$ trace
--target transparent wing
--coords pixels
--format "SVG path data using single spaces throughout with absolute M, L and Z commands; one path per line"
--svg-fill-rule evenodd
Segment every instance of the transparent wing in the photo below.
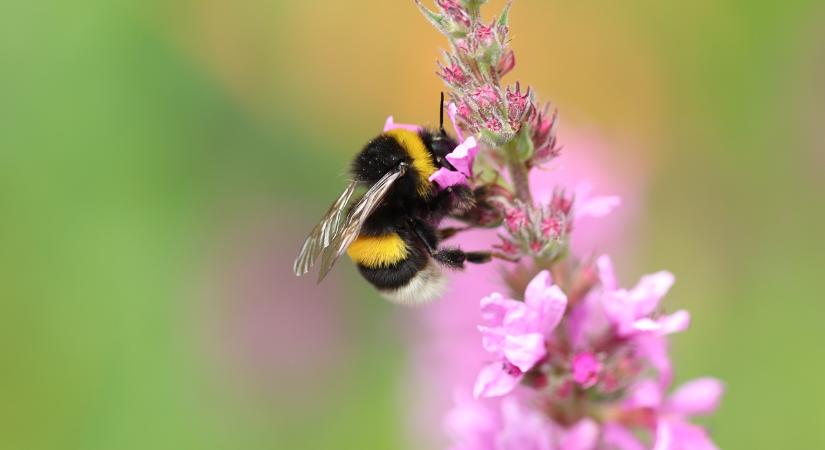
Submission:
M 376 182 L 352 208 L 347 217 L 345 224 L 339 233 L 333 236 L 331 244 L 324 249 L 318 279 L 319 283 L 331 269 L 337 260 L 357 237 L 365 221 L 381 202 L 397 179 L 404 175 L 407 165 L 401 164 L 395 171 L 389 172 Z
M 314 264 L 321 252 L 330 245 L 334 236 L 338 235 L 345 224 L 344 215 L 351 198 L 357 187 L 358 183 L 355 181 L 351 181 L 339 197 L 332 205 L 320 221 L 309 234 L 305 240 L 294 263 L 293 268 L 295 274 L 299 276 L 305 274 Z

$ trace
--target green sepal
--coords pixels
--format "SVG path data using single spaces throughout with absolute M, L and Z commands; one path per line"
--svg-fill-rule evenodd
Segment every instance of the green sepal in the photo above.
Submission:
M 480 14 L 480 7 L 488 0 L 461 0 L 462 5 L 472 18 L 477 19 Z
M 486 128 L 482 128 L 479 133 L 481 140 L 485 142 L 490 144 L 495 147 L 502 145 L 503 143 L 500 135 Z
M 497 66 L 499 61 L 502 54 L 502 48 L 497 40 L 493 39 L 491 43 L 484 51 L 482 57 L 487 65 L 493 67 Z
M 497 22 L 497 26 L 506 26 L 508 25 L 509 17 L 509 12 L 512 5 L 512 2 L 508 2 L 505 6 L 501 13 Z
M 417 6 L 427 20 L 437 29 L 443 34 L 448 35 L 452 32 L 449 21 L 443 16 L 431 10 L 424 6 L 420 0 L 414 0 Z
M 531 136 L 529 124 L 524 124 L 519 131 L 516 137 L 516 148 L 520 161 L 525 162 L 529 160 L 533 155 L 535 148 Z

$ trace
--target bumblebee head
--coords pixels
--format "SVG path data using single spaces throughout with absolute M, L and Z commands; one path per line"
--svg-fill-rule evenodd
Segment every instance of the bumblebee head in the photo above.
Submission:
M 434 163 L 437 169 L 443 167 L 451 170 L 455 170 L 452 166 L 446 159 L 446 155 L 453 151 L 458 144 L 455 139 L 450 136 L 442 129 L 438 131 L 423 130 L 420 134 L 425 146 L 431 154 Z

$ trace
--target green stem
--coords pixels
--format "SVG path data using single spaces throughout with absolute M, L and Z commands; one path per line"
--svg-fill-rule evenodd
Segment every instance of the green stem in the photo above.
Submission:
M 518 153 L 517 144 L 518 139 L 512 139 L 503 146 L 506 158 L 506 163 L 515 191 L 516 197 L 527 205 L 532 206 L 533 202 L 529 184 L 528 173 L 525 165 L 522 161 Z

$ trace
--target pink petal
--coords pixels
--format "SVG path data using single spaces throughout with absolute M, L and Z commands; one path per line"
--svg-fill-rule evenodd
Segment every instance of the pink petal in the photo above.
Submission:
M 477 377 L 475 384 L 473 393 L 475 398 L 486 397 L 494 397 L 504 395 L 513 390 L 521 381 L 522 375 L 513 375 L 504 370 L 502 362 L 495 362 L 487 365 L 481 370 Z
M 686 310 L 681 310 L 656 320 L 647 318 L 636 320 L 633 324 L 633 329 L 642 332 L 656 332 L 662 335 L 665 335 L 686 330 L 690 324 L 690 315 Z
M 555 329 L 562 319 L 567 305 L 567 297 L 558 286 L 552 284 L 552 279 L 548 271 L 542 271 L 529 283 L 525 291 L 525 303 L 534 310 L 538 312 L 536 329 L 542 332 L 547 336 Z
M 611 448 L 615 448 L 619 450 L 645 450 L 645 446 L 635 437 L 635 435 L 624 427 L 616 423 L 611 422 L 604 425 L 602 438 L 604 443 Z
M 670 385 L 673 375 L 672 366 L 668 354 L 667 339 L 660 335 L 656 334 L 647 334 L 635 337 L 633 342 L 637 349 L 638 356 L 647 360 L 659 373 L 659 385 L 663 389 Z
M 504 341 L 504 346 L 503 351 L 505 358 L 523 372 L 530 370 L 534 365 L 546 355 L 546 350 L 544 340 L 544 335 L 537 333 L 515 336 L 507 336 Z
M 639 382 L 634 385 L 624 402 L 624 408 L 628 409 L 647 408 L 657 409 L 661 405 L 663 398 L 662 387 L 653 380 L 647 379 Z
M 663 419 L 659 419 L 656 426 L 655 440 L 653 450 L 679 450 L 677 446 L 673 442 L 672 431 L 669 420 Z
M 498 412 L 490 409 L 481 401 L 472 398 L 468 392 L 458 392 L 454 395 L 455 405 L 445 416 L 443 424 L 447 433 L 459 446 L 453 448 L 482 449 L 491 446 L 495 435 L 501 426 L 498 416 Z
M 658 420 L 656 431 L 655 444 L 653 450 L 718 450 L 703 428 L 682 421 L 669 418 L 663 418 Z
M 560 450 L 591 450 L 595 448 L 599 439 L 599 427 L 596 422 L 589 418 L 585 418 L 573 425 L 563 439 L 560 446 Z
M 505 299 L 500 293 L 494 293 L 481 299 L 480 306 L 482 319 L 485 324 L 492 326 L 498 326 L 502 325 L 505 316 L 512 307 L 514 301 L 510 299 Z
M 422 130 L 421 126 L 410 124 L 398 124 L 394 123 L 393 116 L 389 116 L 385 122 L 383 133 L 395 129 L 403 129 L 411 131 L 418 132 Z
M 567 305 L 567 297 L 558 285 L 553 285 L 545 292 L 545 296 L 538 299 L 542 303 L 539 307 L 542 316 L 541 321 L 541 328 L 547 337 L 558 325 L 562 319 Z
M 429 181 L 436 183 L 442 189 L 457 185 L 467 185 L 467 177 L 459 172 L 450 170 L 443 167 L 439 169 L 429 177 Z
M 581 301 L 572 308 L 566 319 L 568 335 L 574 349 L 581 349 L 588 348 L 590 340 L 607 332 L 609 324 L 598 297 L 597 292 L 590 293 Z
M 499 450 L 554 450 L 555 426 L 544 414 L 536 410 L 520 404 L 517 399 L 512 396 L 508 396 L 502 400 L 501 409 L 504 424 L 493 445 L 489 448 Z M 487 450 L 486 447 L 472 450 Z
M 661 327 L 661 334 L 670 334 L 687 330 L 690 325 L 690 313 L 684 310 L 679 310 L 679 311 L 664 317 L 659 320 Z
M 724 392 L 724 384 L 720 381 L 714 378 L 707 377 L 690 381 L 680 386 L 669 398 L 666 405 L 669 411 L 680 414 L 689 415 L 700 415 L 709 414 L 715 411 L 718 407 L 722 396 Z
M 616 278 L 612 262 L 609 256 L 603 255 L 597 259 L 596 264 L 600 282 L 604 290 L 609 291 L 614 291 L 617 287 Z
M 452 124 L 457 136 L 459 141 L 464 141 L 463 134 L 458 125 L 456 118 L 458 109 L 455 103 L 451 102 L 448 106 L 447 110 L 448 112 L 448 116 Z
M 620 289 L 606 292 L 601 296 L 601 300 L 603 311 L 610 322 L 616 326 L 618 335 L 627 336 L 633 334 L 634 328 L 634 323 L 637 318 L 637 310 L 636 305 L 629 301 L 627 290 Z
M 588 217 L 593 218 L 600 218 L 606 216 L 621 204 L 621 198 L 617 196 L 601 196 L 587 199 L 584 199 L 584 201 L 578 202 L 574 205 L 575 210 L 574 217 L 577 220 Z
M 534 305 L 535 303 L 534 299 L 538 298 L 543 296 L 544 291 L 554 284 L 549 270 L 543 270 L 532 279 L 528 284 L 525 290 L 525 302 L 530 305 Z
M 653 274 L 643 276 L 638 283 L 628 294 L 629 300 L 637 305 L 635 314 L 636 318 L 640 318 L 653 312 L 658 305 L 660 301 L 667 293 L 674 282 L 675 278 L 672 273 L 665 271 L 661 271 Z
M 446 159 L 451 163 L 456 170 L 468 177 L 472 176 L 472 167 L 474 159 L 479 150 L 478 145 L 474 137 L 470 136 L 460 144 L 450 153 L 446 155 Z
M 476 328 L 482 333 L 482 345 L 485 350 L 486 351 L 494 356 L 499 357 L 503 357 L 503 351 L 506 335 L 500 327 L 489 327 L 480 325 Z

